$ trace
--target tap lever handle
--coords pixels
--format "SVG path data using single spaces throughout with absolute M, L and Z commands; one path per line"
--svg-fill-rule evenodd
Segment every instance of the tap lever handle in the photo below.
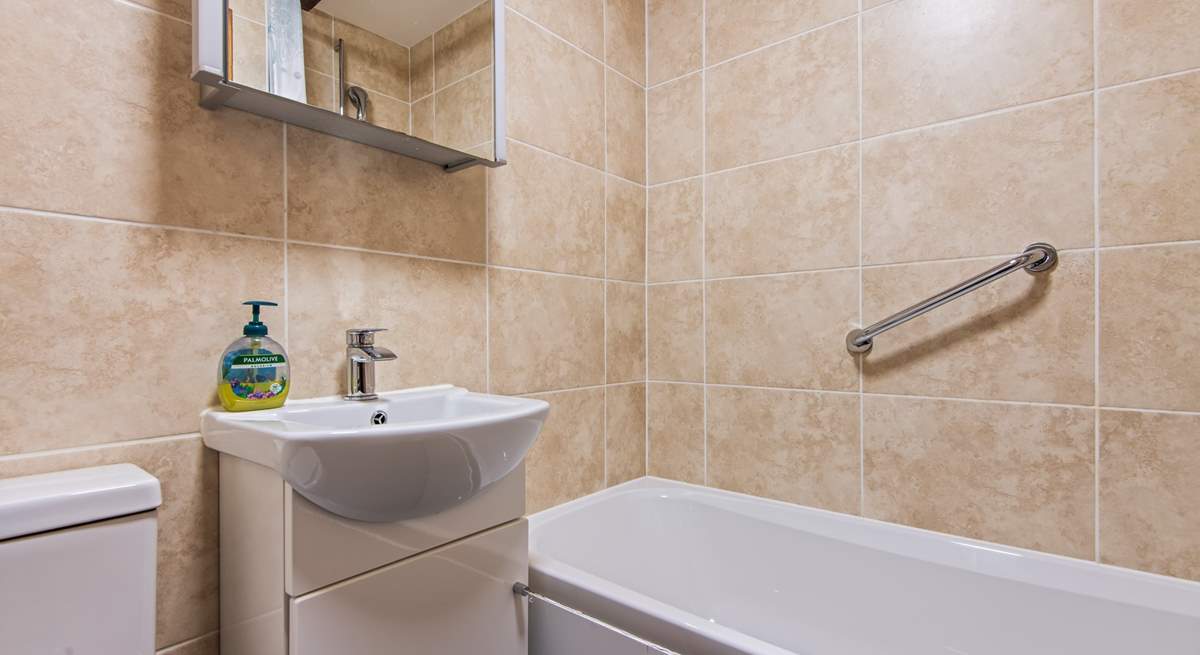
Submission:
M 387 331 L 387 328 L 359 328 L 357 329 L 350 329 L 346 330 L 346 342 L 348 346 L 369 346 L 374 345 L 374 335 L 378 332 Z

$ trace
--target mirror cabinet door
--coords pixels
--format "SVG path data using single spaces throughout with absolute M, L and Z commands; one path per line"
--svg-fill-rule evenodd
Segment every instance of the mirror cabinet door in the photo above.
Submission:
M 492 0 L 227 0 L 223 3 L 225 80 L 233 88 L 246 88 L 304 104 L 355 121 L 360 121 L 448 148 L 490 162 L 502 158 L 497 151 L 497 69 L 497 42 L 496 17 L 502 16 Z

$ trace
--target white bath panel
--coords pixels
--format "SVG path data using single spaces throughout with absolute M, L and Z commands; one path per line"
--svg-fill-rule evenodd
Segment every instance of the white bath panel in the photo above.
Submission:
M 536 600 L 531 603 L 529 615 L 530 633 L 529 655 L 658 655 L 662 652 L 648 647 L 641 642 L 622 633 L 608 628 L 574 612 L 548 602 Z

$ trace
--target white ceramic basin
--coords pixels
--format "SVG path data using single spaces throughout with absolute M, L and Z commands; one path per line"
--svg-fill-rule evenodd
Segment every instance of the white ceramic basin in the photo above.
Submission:
M 236 413 L 210 409 L 202 415 L 202 436 L 207 447 L 275 469 L 299 494 L 328 511 L 352 519 L 376 522 L 398 521 L 433 514 L 463 502 L 513 470 L 522 461 L 539 432 L 549 410 L 549 404 L 540 400 L 473 393 L 461 388 L 445 385 L 381 394 L 375 401 L 347 401 L 336 397 L 294 401 L 279 409 Z M 386 423 L 379 424 L 381 411 L 386 414 Z

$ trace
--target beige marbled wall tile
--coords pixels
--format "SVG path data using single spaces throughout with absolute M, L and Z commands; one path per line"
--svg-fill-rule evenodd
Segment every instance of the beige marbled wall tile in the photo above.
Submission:
M 379 363 L 376 369 L 378 390 L 390 390 L 448 382 L 479 391 L 486 386 L 485 331 L 486 274 L 484 267 L 315 246 L 288 245 L 289 290 L 289 344 L 294 383 L 292 393 L 295 398 L 345 394 L 345 329 L 375 327 L 389 330 L 377 336 L 376 343 L 397 353 L 397 361 Z
M 643 88 L 615 73 L 607 70 L 606 104 L 607 171 L 634 182 L 644 183 L 646 178 L 646 96 Z
M 604 22 L 605 0 L 505 0 L 506 7 L 517 12 L 591 55 L 602 59 L 604 47 Z M 508 24 L 511 25 L 513 17 L 510 11 Z
M 645 333 L 646 287 L 642 284 L 609 281 L 606 285 L 606 329 L 607 383 L 626 382 L 645 379 L 646 367 L 646 346 Z
M 435 96 L 431 95 L 412 104 L 410 108 L 412 135 L 425 140 L 436 141 L 436 117 Z
M 703 275 L 704 241 L 703 226 L 703 182 L 698 179 L 693 179 L 648 189 L 647 226 L 647 268 L 650 282 L 700 279 Z
M 449 147 L 465 151 L 491 140 L 494 135 L 493 110 L 494 102 L 492 69 L 487 68 L 437 92 L 435 104 L 436 110 L 436 141 Z
M 605 15 L 606 19 L 605 32 L 606 38 L 605 57 L 607 64 L 620 73 L 642 85 L 646 83 L 646 0 L 606 0 Z
M 655 184 L 700 175 L 703 171 L 703 131 L 704 127 L 702 85 L 701 74 L 695 74 L 651 89 L 647 93 L 647 113 L 648 183 Z
M 1045 241 L 1061 249 L 1091 246 L 1094 234 L 1092 98 L 1075 97 L 1010 112 L 869 141 L 863 148 L 863 262 L 872 264 L 1019 253 L 1029 243 Z
M 398 132 L 409 133 L 411 128 L 410 115 L 411 111 L 409 103 L 394 99 L 387 96 L 377 94 L 369 97 L 366 118 L 368 122 Z M 349 105 L 351 111 L 353 111 L 353 105 Z
M 267 87 L 266 30 L 264 25 L 234 15 L 233 20 L 233 58 L 229 68 L 230 78 L 236 83 L 265 91 Z
M 604 66 L 523 18 L 510 12 L 507 23 L 507 79 L 509 135 L 513 138 L 543 148 L 599 169 L 604 168 Z
M 1200 115 L 1200 76 L 1200 72 L 1104 91 L 1099 96 L 1100 225 L 1102 245 L 1114 245 L 1200 239 Z
M 1176 245 L 1102 251 L 1100 263 L 1100 404 L 1106 406 L 1200 411 L 1200 244 Z
M 1092 0 L 907 0 L 886 5 L 863 15 L 863 129 L 866 137 L 1089 89 L 1092 84 Z
M 158 532 L 156 640 L 157 647 L 165 647 L 209 633 L 218 629 L 218 477 L 216 453 L 204 448 L 199 435 L 178 438 L 161 439 L 42 454 L 19 458 L 0 459 L 0 479 L 79 468 L 131 462 L 158 478 L 161 484 L 162 504 L 157 510 Z
M 648 342 L 647 346 L 649 379 L 700 382 L 704 381 L 703 286 L 701 282 L 676 284 L 650 285 L 647 289 Z
M 612 486 L 646 475 L 646 384 L 633 384 L 613 385 L 607 386 L 606 414 L 606 457 L 607 485 Z
M 704 389 L 703 385 L 687 384 L 647 383 L 648 443 L 648 475 L 683 481 L 695 484 L 703 484 L 705 478 Z
M 509 141 L 508 165 L 489 171 L 489 262 L 493 264 L 584 275 L 604 276 L 605 189 L 603 172 Z
M 432 94 L 435 89 L 435 83 L 433 35 L 430 35 L 410 48 L 410 89 L 411 97 L 414 102 Z
M 53 218 L 5 211 L 0 216 L 0 303 L 10 327 L 0 342 L 0 455 L 196 431 L 200 410 L 216 402 L 216 366 L 224 349 L 239 336 L 250 311 L 239 303 L 251 297 L 283 301 L 283 247 L 281 243 L 138 225 Z M 263 317 L 276 336 L 283 335 L 283 312 L 267 308 Z M 68 398 L 71 411 L 33 411 L 29 408 L 58 406 Z M 38 329 L 17 328 L 16 320 Z
M 333 32 L 333 19 L 330 15 L 315 10 L 302 13 L 302 32 L 305 67 L 332 77 L 336 71 Z M 308 104 L 313 104 L 311 98 Z
M 607 180 L 606 197 L 606 275 L 610 278 L 641 282 L 645 280 L 646 242 L 646 188 L 609 175 Z
M 157 655 L 219 655 L 220 643 L 220 637 L 219 632 L 214 632 L 207 635 L 162 649 L 157 651 Z
M 702 66 L 704 0 L 648 0 L 648 84 L 657 84 L 699 70 Z
M 1033 276 L 1020 271 L 877 338 L 873 351 L 864 357 L 864 389 L 869 392 L 1092 405 L 1094 397 L 1094 294 L 1093 255 L 1061 252 L 1058 267 L 1047 275 Z M 868 268 L 863 271 L 863 308 L 865 321 L 875 321 L 987 269 L 1003 260 L 973 260 Z
M 333 28 L 333 38 L 343 40 L 346 53 L 345 70 L 347 85 L 359 85 L 370 91 L 381 93 L 406 102 L 410 99 L 409 74 L 409 53 L 407 48 L 363 28 L 335 18 Z
M 490 347 L 492 392 L 503 394 L 525 393 L 602 384 L 604 373 L 604 281 L 549 274 L 490 268 Z
M 604 488 L 605 464 L 605 387 L 552 393 L 530 396 L 551 403 L 550 412 L 539 436 L 526 457 L 526 512 L 531 514 L 594 492 Z
M 382 150 L 297 127 L 287 127 L 288 176 L 288 225 L 289 239 L 476 262 L 484 261 L 485 199 L 485 171 L 479 167 L 448 175 L 439 167 Z
M 493 8 L 491 0 L 486 0 L 435 33 L 434 42 L 435 87 L 440 90 L 492 65 L 493 61 Z
M 306 74 L 305 79 L 307 104 L 333 112 L 337 111 L 336 95 L 337 95 L 335 78 L 306 67 Z
M 1200 486 L 1196 481 L 1196 471 L 1200 469 L 1200 416 L 1114 411 L 1100 411 L 1099 499 L 1100 515 L 1100 560 L 1105 563 L 1200 581 L 1200 534 L 1195 527 L 1200 524 Z
M 0 96 L 0 205 L 277 237 L 283 235 L 282 152 L 280 123 L 237 111 L 212 112 L 197 106 L 196 85 L 191 80 L 190 27 L 179 21 L 118 2 L 48 3 L 31 0 L 14 0 L 4 4 L 5 29 L 0 44 L 10 56 L 0 57 L 0 78 L 11 91 Z M 43 110 L 30 110 L 33 97 Z
M 705 216 L 707 277 L 716 277 L 850 266 L 857 266 L 859 258 L 858 148 L 855 144 L 776 162 L 748 167 L 713 175 L 707 178 L 707 204 Z
M 1183 70 L 1200 66 L 1200 4 L 1192 0 L 1099 0 L 1097 5 L 1098 15 L 1098 72 L 1101 85 L 1110 85 Z
M 860 481 L 859 398 L 855 395 L 725 387 L 712 387 L 707 391 L 708 485 L 730 490 L 834 511 L 857 514 L 859 510 Z
M 854 21 L 845 21 L 734 60 L 708 70 L 705 89 L 707 154 L 707 171 L 711 172 L 846 142 L 858 137 L 858 59 L 857 26 Z
M 864 397 L 864 516 L 926 529 L 1091 560 L 1094 549 L 1094 410 L 1088 409 L 890 397 L 868 395 Z
M 858 321 L 858 270 L 845 270 L 711 281 L 707 283 L 707 362 L 709 383 L 800 388 L 815 390 L 855 390 L 859 387 L 857 363 L 845 350 L 844 335 Z
M 858 10 L 858 0 L 707 0 L 707 64 L 712 65 L 851 15 Z

